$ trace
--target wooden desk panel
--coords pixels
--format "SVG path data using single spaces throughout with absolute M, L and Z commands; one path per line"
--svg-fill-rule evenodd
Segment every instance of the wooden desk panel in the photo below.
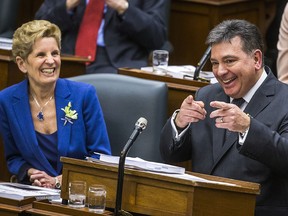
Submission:
M 94 213 L 89 211 L 87 207 L 76 209 L 78 208 L 73 208 L 68 206 L 68 205 L 59 204 L 55 204 L 51 203 L 47 200 L 44 200 L 40 201 L 36 201 L 32 203 L 32 207 L 24 212 L 28 213 L 32 216 L 36 215 L 39 216 L 72 216 L 70 215 L 79 216 L 83 215 L 87 216 L 104 215 L 113 215 L 113 213 L 109 211 L 105 211 L 104 213 L 100 214 Z
M 0 196 L 0 215 L 3 216 L 20 216 L 25 215 L 25 212 L 26 210 L 31 208 L 32 206 L 32 202 L 35 201 L 35 198 L 31 198 L 20 200 L 16 200 L 5 198 L 1 198 Z
M 170 56 L 169 63 L 172 65 L 185 65 L 189 64 L 196 65 L 201 58 L 207 47 L 205 44 L 206 37 L 211 29 L 225 19 L 245 19 L 257 25 L 260 29 L 264 36 L 267 26 L 266 27 L 265 6 L 266 0 L 172 0 L 170 16 L 169 38 L 174 48 L 174 49 Z M 212 68 L 207 64 L 203 69 L 208 70 Z
M 187 215 L 200 216 L 206 215 L 221 216 L 253 216 L 254 212 L 256 196 L 259 192 L 260 188 L 259 184 L 252 183 L 195 173 L 189 173 L 195 176 L 217 182 L 225 182 L 230 184 L 222 184 L 212 183 L 182 179 L 175 177 L 165 176 L 155 173 L 129 169 L 125 169 L 123 190 L 122 209 L 131 212 L 150 215 L 181 216 Z M 88 186 L 92 184 L 102 184 L 106 186 L 107 190 L 107 207 L 114 208 L 117 188 L 118 166 L 107 165 L 75 159 L 62 157 L 61 160 L 63 164 L 63 173 L 61 195 L 62 199 L 68 199 L 68 182 L 74 180 L 85 180 Z

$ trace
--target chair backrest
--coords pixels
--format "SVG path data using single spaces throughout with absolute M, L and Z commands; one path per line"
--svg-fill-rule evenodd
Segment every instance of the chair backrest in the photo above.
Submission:
M 19 0 L 0 0 L 0 37 L 12 38 L 14 31 L 16 27 L 17 16 L 19 8 Z
M 152 161 L 163 162 L 160 155 L 159 144 L 161 130 L 167 119 L 167 111 L 168 89 L 166 83 L 162 82 L 149 80 L 116 74 L 88 74 L 70 78 L 68 79 L 92 84 L 95 88 L 103 111 L 113 155 L 118 156 L 127 142 L 132 132 L 133 132 L 136 121 L 141 117 L 146 118 L 148 122 L 147 127 L 139 136 L 130 150 L 128 154 L 129 157 L 139 157 L 143 159 Z

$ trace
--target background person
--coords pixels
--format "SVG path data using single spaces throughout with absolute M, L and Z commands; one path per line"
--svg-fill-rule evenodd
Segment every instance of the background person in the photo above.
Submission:
M 279 39 L 277 45 L 278 53 L 277 64 L 278 76 L 279 80 L 283 82 L 288 84 L 288 5 L 287 3 L 282 17 L 282 18 L 280 26 L 279 35 Z
M 228 20 L 221 23 L 210 32 L 207 39 L 207 44 L 211 46 L 211 58 L 212 70 L 219 83 L 209 85 L 199 89 L 195 96 L 188 96 L 183 102 L 180 108 L 168 121 L 164 127 L 161 135 L 160 148 L 163 159 L 168 162 L 177 162 L 192 159 L 192 171 L 212 175 L 253 182 L 261 184 L 261 194 L 257 196 L 255 212 L 255 216 L 284 216 L 288 214 L 288 202 L 287 198 L 288 190 L 288 111 L 287 105 L 288 101 L 288 86 L 278 81 L 269 68 L 263 66 L 263 43 L 260 32 L 256 26 L 244 20 Z M 240 99 L 244 99 L 243 104 L 238 106 L 229 102 L 235 99 Z
M 87 66 L 86 73 L 117 73 L 117 68 L 122 67 L 127 67 L 140 68 L 148 65 L 148 58 L 151 51 L 162 48 L 167 39 L 167 29 L 166 25 L 168 0 L 105 0 L 104 16 L 98 33 L 96 59 L 92 63 Z M 35 19 L 45 19 L 59 26 L 63 34 L 62 49 L 62 53 L 75 55 L 75 48 L 77 37 L 86 6 L 88 1 L 84 0 L 45 0 L 35 15 Z M 92 44 L 86 43 L 88 48 Z M 95 28 L 94 24 L 91 28 Z
M 24 81 L 9 87 L 0 92 L 0 131 L 4 142 L 5 156 L 9 170 L 12 174 L 17 175 L 17 179 L 22 183 L 28 183 L 39 186 L 48 187 L 55 187 L 57 182 L 61 182 L 62 176 L 62 165 L 60 161 L 61 156 L 83 159 L 92 151 L 97 151 L 107 154 L 111 153 L 106 127 L 100 105 L 93 86 L 82 83 L 73 82 L 68 80 L 59 78 L 61 62 L 60 55 L 60 49 L 61 33 L 59 28 L 55 25 L 43 20 L 35 20 L 24 24 L 14 32 L 12 54 L 19 69 L 28 77 Z

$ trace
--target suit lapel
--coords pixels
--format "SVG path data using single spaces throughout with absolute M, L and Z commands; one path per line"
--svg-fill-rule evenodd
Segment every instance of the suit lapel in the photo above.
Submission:
M 259 113 L 267 106 L 268 106 L 273 99 L 276 93 L 276 82 L 278 82 L 277 78 L 272 73 L 270 68 L 266 66 L 265 69 L 268 74 L 267 78 L 265 80 L 259 88 L 255 93 L 251 99 L 245 110 L 245 112 L 249 114 L 254 118 L 256 118 Z
M 106 5 L 107 10 L 106 8 L 105 19 L 105 28 L 107 26 L 112 19 L 113 14 L 115 11 L 111 9 L 107 6 Z
M 29 101 L 28 86 L 28 81 L 26 80 L 20 84 L 18 89 L 15 92 L 13 96 L 13 105 L 12 105 L 14 112 L 16 121 L 18 122 L 21 132 L 22 132 L 23 140 L 25 140 L 26 144 L 30 149 L 31 154 L 41 163 L 43 167 L 46 167 L 50 169 L 48 170 L 53 170 L 52 166 L 50 164 L 41 151 L 40 151 L 37 139 L 31 113 Z
M 223 145 L 225 133 L 225 129 L 221 129 L 214 127 L 213 130 L 213 154 L 214 162 L 215 162 L 223 150 Z M 215 100 L 220 101 L 229 102 L 229 97 L 226 96 L 223 91 L 216 95 Z M 214 121 L 213 124 L 215 124 Z
M 275 90 L 275 78 L 271 72 L 270 73 L 269 71 L 268 76 L 264 82 L 255 93 L 246 107 L 244 111 L 245 113 L 249 113 L 253 118 L 257 118 L 257 115 L 271 102 L 276 91 Z M 230 135 L 224 144 L 223 148 L 220 147 L 220 142 L 217 142 L 216 138 L 212 141 L 214 141 L 213 146 L 216 148 L 215 155 L 213 150 L 213 155 L 215 159 L 214 164 L 210 172 L 211 175 L 220 160 L 225 154 L 233 145 L 238 139 L 238 133 L 231 133 Z M 217 133 L 221 134 L 219 133 L 221 132 L 215 131 L 215 138 L 216 136 L 217 138 Z M 222 144 L 223 140 L 220 139 Z M 217 151 L 217 149 L 218 148 L 221 150 Z
M 19 126 L 27 146 L 29 146 L 31 152 L 37 160 L 41 163 L 43 167 L 47 167 L 52 172 L 54 170 L 39 148 L 31 113 L 29 102 L 28 89 L 28 82 L 29 81 L 25 80 L 14 93 L 13 105 L 12 106 L 15 114 L 15 118 L 19 124 Z M 55 93 L 56 113 L 57 117 L 58 151 L 58 158 L 61 155 L 66 156 L 69 149 L 70 138 L 71 130 L 71 124 L 67 123 L 64 127 L 64 121 L 60 119 L 65 117 L 65 113 L 60 109 L 66 107 L 70 100 L 71 93 L 65 81 L 58 79 L 56 86 Z M 59 174 L 62 168 L 61 163 L 57 163 L 57 171 Z
M 66 123 L 64 126 L 64 120 L 65 114 L 62 108 L 65 108 L 71 100 L 70 97 L 71 93 L 69 87 L 68 89 L 67 83 L 63 80 L 59 79 L 57 82 L 55 92 L 56 111 L 57 119 L 57 124 L 58 144 L 58 156 L 67 156 L 67 153 L 69 149 L 69 145 L 71 141 L 71 130 L 72 128 L 70 123 Z M 61 172 L 62 166 L 60 161 L 57 165 L 57 172 Z

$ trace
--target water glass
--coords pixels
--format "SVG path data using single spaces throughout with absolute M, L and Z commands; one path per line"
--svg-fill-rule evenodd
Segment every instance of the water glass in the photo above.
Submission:
M 152 57 L 153 65 L 153 72 L 157 74 L 164 75 L 167 73 L 168 64 L 169 56 L 169 52 L 165 50 L 154 50 L 153 53 L 153 59 Z
M 86 182 L 84 181 L 71 181 L 73 182 L 69 182 L 69 203 L 68 201 L 69 206 L 76 208 L 81 208 L 85 207 L 86 195 Z
M 88 205 L 89 211 L 94 212 L 99 214 L 104 213 L 106 204 L 106 190 L 104 185 L 92 185 L 89 187 L 88 194 Z

